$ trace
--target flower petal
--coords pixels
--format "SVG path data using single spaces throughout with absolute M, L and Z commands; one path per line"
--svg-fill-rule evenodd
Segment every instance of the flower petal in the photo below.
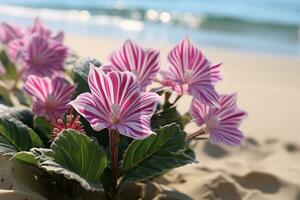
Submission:
M 59 32 L 54 36 L 53 37 L 54 40 L 60 43 L 62 43 L 64 38 L 64 33 L 61 31 Z
M 189 39 L 190 38 L 186 38 L 173 48 L 168 55 L 168 59 L 170 66 L 168 70 L 160 72 L 164 80 L 172 81 L 174 85 L 173 85 L 172 89 L 180 95 L 187 93 L 193 96 L 201 101 L 206 104 L 218 106 L 218 95 L 214 88 L 215 83 L 221 80 L 220 69 L 221 64 L 217 64 L 213 65 L 202 53 L 201 50 L 194 46 Z
M 104 128 L 114 129 L 118 129 L 120 133 L 126 136 L 138 139 L 142 139 L 152 134 L 150 126 L 150 118 L 153 114 L 157 103 L 158 95 L 154 93 L 141 93 L 137 80 L 133 73 L 129 72 L 112 71 L 106 74 L 102 70 L 101 68 L 97 68 L 91 64 L 88 79 L 88 84 L 92 94 L 85 93 L 78 96 L 71 104 L 78 112 L 86 118 L 95 130 L 100 130 Z
M 34 21 L 34 22 L 32 26 L 28 28 L 28 32 L 32 34 L 33 33 L 37 33 L 42 35 L 48 37 L 51 35 L 51 31 L 49 30 L 44 26 L 39 18 L 36 18 Z
M 146 116 L 140 116 L 140 118 L 136 118 L 129 120 L 128 120 L 119 126 L 118 129 L 120 133 L 120 134 L 133 138 L 137 140 L 141 140 L 144 139 L 154 133 L 150 128 L 150 118 Z
M 120 117 L 122 122 L 124 122 L 132 120 L 135 118 L 139 119 L 141 115 L 150 117 L 151 118 L 155 111 L 157 107 L 157 102 L 158 104 L 159 97 L 156 93 L 150 92 L 148 93 L 142 93 L 141 95 L 136 102 L 131 102 L 130 100 L 125 102 L 122 107 L 122 114 Z
M 57 113 L 57 110 L 51 110 L 47 109 L 45 105 L 45 101 L 42 101 L 33 97 L 32 105 L 32 109 L 33 113 L 34 113 L 38 116 L 46 117 L 45 118 L 46 120 L 51 121 L 55 121 L 61 117 L 66 111 L 66 108 L 63 109 L 63 113 L 61 110 L 61 108 Z
M 204 104 L 211 106 L 218 107 L 219 107 L 219 95 L 212 84 L 208 83 L 204 83 L 199 81 L 190 85 L 188 89 L 188 93 L 198 100 Z
M 99 131 L 110 126 L 109 121 L 107 114 L 104 110 L 100 109 L 96 109 L 98 108 L 95 103 L 94 101 L 94 97 L 89 93 L 85 93 L 81 94 L 74 100 L 69 103 L 73 108 L 89 122 L 91 126 L 94 130 Z
M 21 61 L 22 65 L 23 79 L 25 79 L 28 75 L 32 74 L 40 76 L 46 76 L 50 77 L 64 70 L 64 62 L 68 54 L 68 49 L 61 44 L 62 43 L 55 42 L 48 38 L 44 36 L 37 34 L 33 34 L 28 40 L 24 46 L 24 50 L 22 53 Z
M 208 106 L 202 103 L 198 99 L 193 99 L 190 113 L 195 120 L 198 126 L 205 125 L 205 130 L 209 135 L 210 142 L 214 144 L 217 143 L 222 143 L 230 145 L 240 145 L 243 138 L 243 134 L 238 128 L 241 122 L 247 115 L 247 113 L 238 108 L 236 104 L 236 94 L 230 95 L 221 95 L 219 100 L 220 104 L 220 107 L 214 107 Z
M 0 40 L 2 44 L 6 45 L 11 41 L 15 39 L 17 39 L 23 36 L 23 32 L 21 28 L 16 25 L 13 24 L 3 23 L 0 26 Z
M 141 90 L 144 90 L 146 86 L 148 86 L 155 77 L 158 72 L 159 68 L 159 52 L 155 50 L 151 49 L 144 49 L 140 46 L 128 39 L 124 44 L 122 48 L 111 55 L 110 61 L 111 65 L 115 70 L 122 71 L 128 71 L 132 72 L 137 76 Z
M 22 50 L 24 46 L 24 40 L 25 42 L 24 38 L 18 38 L 20 39 L 15 39 L 8 43 L 8 45 L 6 47 L 7 53 L 11 61 L 15 62 L 19 61 L 18 60 L 21 56 Z
M 195 121 L 198 126 L 201 126 L 207 123 L 218 111 L 218 109 L 213 107 L 208 106 L 205 104 L 201 103 L 198 99 L 194 98 L 191 105 L 190 113 L 192 117 L 193 117 Z
M 185 39 L 173 48 L 168 55 L 168 60 L 171 66 L 169 70 L 170 70 L 171 73 L 169 75 L 174 78 L 179 82 L 183 82 L 185 81 L 184 72 L 191 66 L 191 62 L 194 62 L 195 60 L 194 56 L 195 50 L 190 41 L 189 38 L 185 38 Z
M 223 126 L 226 124 L 230 124 L 237 127 L 240 125 L 241 121 L 247 117 L 247 113 L 240 109 L 237 108 L 233 109 L 226 109 L 222 112 L 219 114 L 221 122 Z
M 43 78 L 33 75 L 32 75 L 28 77 L 25 84 L 23 88 L 24 91 L 30 95 L 35 97 L 39 99 L 40 100 L 45 101 L 48 93 L 52 93 L 53 89 L 52 85 L 51 84 L 51 79 L 47 78 Z
M 53 90 L 52 94 L 55 98 L 55 101 L 58 102 L 64 102 L 63 104 L 69 103 L 68 102 L 75 90 L 75 87 L 64 80 L 63 78 L 58 77 L 53 80 L 52 79 Z
M 136 77 L 130 72 L 119 72 L 113 71 L 106 74 L 99 68 L 97 68 L 91 64 L 90 68 L 90 72 L 88 78 L 88 83 L 92 93 L 103 105 L 105 110 L 109 113 L 111 104 L 116 104 L 121 105 L 128 99 L 134 95 L 137 95 L 139 91 L 138 85 L 136 81 Z
M 26 93 L 32 96 L 33 103 L 32 104 L 32 109 L 35 114 L 39 116 L 42 116 L 49 120 L 56 120 L 66 113 L 68 107 L 67 105 L 70 100 L 73 93 L 75 89 L 74 87 L 64 80 L 60 78 L 51 79 L 47 77 L 39 77 L 34 75 L 30 75 L 27 79 L 23 88 Z
M 228 109 L 235 107 L 236 107 L 236 102 L 237 94 L 235 93 L 227 95 L 220 95 L 220 98 L 219 103 L 222 108 L 225 109 L 225 108 Z
M 210 142 L 213 144 L 221 143 L 229 145 L 241 145 L 241 143 L 244 137 L 242 132 L 236 128 L 231 129 L 217 128 L 216 129 L 212 129 L 210 134 L 209 137 Z

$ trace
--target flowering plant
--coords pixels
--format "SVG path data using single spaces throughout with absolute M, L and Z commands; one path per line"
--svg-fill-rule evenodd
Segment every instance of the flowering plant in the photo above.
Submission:
M 25 30 L 13 24 L 3 23 L 0 28 L 0 40 L 3 46 L 0 56 L 1 81 L 0 92 L 0 153 L 14 161 L 20 162 L 31 170 L 37 182 L 54 191 L 46 194 L 49 199 L 90 199 L 101 196 L 104 190 L 105 199 L 116 199 L 124 186 L 131 182 L 146 181 L 154 177 L 159 176 L 174 168 L 197 162 L 190 144 L 196 139 L 208 139 L 212 144 L 221 143 L 232 145 L 240 145 L 244 136 L 238 128 L 246 113 L 237 107 L 235 94 L 219 95 L 214 85 L 221 80 L 220 69 L 221 64 L 212 64 L 187 37 L 173 48 L 168 55 L 168 70 L 160 70 L 159 50 L 146 49 L 128 39 L 121 48 L 112 54 L 105 65 L 94 59 L 72 58 L 71 52 L 63 43 L 63 32 L 54 35 L 37 18 L 33 25 Z M 181 95 L 189 95 L 193 97 L 189 112 L 183 115 L 178 112 L 177 107 Z M 193 133 L 187 133 L 183 130 L 187 124 L 194 121 L 200 129 Z M 158 88 L 148 89 L 152 82 L 160 84 Z M 175 100 L 171 101 L 173 95 Z

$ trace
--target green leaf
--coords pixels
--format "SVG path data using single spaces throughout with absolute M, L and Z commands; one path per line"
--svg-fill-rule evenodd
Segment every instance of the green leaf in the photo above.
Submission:
M 87 83 L 87 79 L 89 72 L 89 67 L 90 69 L 89 63 L 91 63 L 95 65 L 96 67 L 100 67 L 101 63 L 95 59 L 89 58 L 82 58 L 84 59 L 79 59 L 76 63 L 73 68 L 73 78 L 75 83 L 77 83 L 76 93 L 77 95 L 82 93 L 84 92 L 88 92 L 90 91 Z
M 0 63 L 1 61 L 6 71 L 6 73 L 3 77 L 3 78 L 8 79 L 14 79 L 14 81 L 17 77 L 17 72 L 16 67 L 10 60 L 4 50 L 3 49 L 0 53 Z
M 122 167 L 124 172 L 124 181 L 128 182 L 144 180 L 161 174 L 168 170 L 194 162 L 194 159 L 185 154 L 184 152 L 186 148 L 186 134 L 180 130 L 179 126 L 173 123 L 174 124 L 167 125 L 155 131 L 158 135 L 153 135 L 143 140 L 136 140 L 131 143 L 128 148 L 126 152 L 122 163 Z
M 33 127 L 33 117 L 34 115 L 30 110 L 26 109 L 22 109 L 11 107 L 6 106 L 4 105 L 0 105 L 0 116 L 5 115 L 5 116 L 9 116 L 21 121 L 22 122 L 28 126 L 31 127 Z
M 180 113 L 177 110 L 175 106 L 164 109 L 162 109 L 155 113 L 151 119 L 151 127 L 155 128 L 159 128 L 166 125 L 173 123 L 174 123 L 178 124 L 183 130 L 183 125 Z
M 0 136 L 0 154 L 6 156 L 6 155 L 11 156 L 13 156 L 17 151 L 17 149 L 7 140 L 1 135 Z
M 32 141 L 33 147 L 41 147 L 43 146 L 43 142 L 42 141 L 38 135 L 38 134 L 34 132 L 35 131 L 30 128 L 28 128 L 28 132 L 30 136 Z
M 87 136 L 83 134 L 78 133 L 72 130 L 64 130 L 53 142 L 49 150 L 45 149 L 34 149 L 31 151 L 35 152 L 36 158 L 38 161 L 39 166 L 50 172 L 53 172 L 62 175 L 68 179 L 72 179 L 78 181 L 86 190 L 99 191 L 103 189 L 101 182 L 101 177 L 103 172 L 107 165 L 106 157 L 104 152 L 98 143 Z
M 42 146 L 42 142 L 34 131 L 20 121 L 12 117 L 4 115 L 0 116 L 0 135 L 2 136 L 1 145 L 1 146 L 8 147 L 7 145 L 12 145 L 8 148 L 13 149 L 17 151 L 27 151 L 31 149 L 29 148 L 36 147 L 40 147 Z
M 31 152 L 22 151 L 17 153 L 11 158 L 9 159 L 12 160 L 16 160 L 27 163 L 28 164 L 36 166 L 38 165 L 37 160 L 35 158 L 35 154 L 34 154 Z
M 188 111 L 186 114 L 185 112 L 185 114 L 181 116 L 181 120 L 184 128 L 188 123 L 190 123 L 192 119 L 192 117 Z
M 5 87 L 1 86 L 0 87 L 0 103 L 3 104 L 11 106 L 13 106 L 13 103 L 10 97 L 10 93 Z
M 42 137 L 45 141 L 49 141 L 51 138 L 51 132 L 53 128 L 53 125 L 46 120 L 45 118 L 41 117 L 35 117 L 34 120 L 34 129 L 38 131 L 37 132 L 41 135 L 39 136 Z
M 15 99 L 16 98 L 18 100 L 19 104 L 26 106 L 30 106 L 30 102 L 31 104 L 29 97 L 25 95 L 23 91 L 20 89 L 16 88 L 11 91 Z

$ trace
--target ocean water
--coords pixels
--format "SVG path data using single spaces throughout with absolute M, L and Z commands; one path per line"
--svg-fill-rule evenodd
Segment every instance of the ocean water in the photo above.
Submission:
M 294 56 L 300 55 L 300 0 L 0 0 L 0 21 L 11 21 L 25 25 L 30 24 L 34 17 L 39 16 L 44 20 L 47 25 L 54 29 L 62 29 L 66 32 L 103 37 L 131 38 L 135 40 L 140 40 L 160 42 L 176 43 L 186 36 L 190 36 L 192 40 L 201 46 L 213 46 L 271 53 L 285 54 Z

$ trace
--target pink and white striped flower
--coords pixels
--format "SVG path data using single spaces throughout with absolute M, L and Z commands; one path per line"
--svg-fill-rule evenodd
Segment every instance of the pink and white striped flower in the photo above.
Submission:
M 6 47 L 6 52 L 12 62 L 17 63 L 17 62 L 19 59 L 23 50 L 24 45 L 25 41 L 25 38 L 23 37 L 21 38 L 15 39 L 9 42 Z
M 157 74 L 159 70 L 159 51 L 152 49 L 145 49 L 140 46 L 131 40 L 127 40 L 122 47 L 122 48 L 115 52 L 110 56 L 110 61 L 108 65 L 106 65 L 106 70 L 129 71 L 136 75 L 141 91 L 144 91 L 147 86 L 151 83 Z
M 35 75 L 43 77 L 47 76 L 52 77 L 62 73 L 64 69 L 64 62 L 68 55 L 68 48 L 61 44 L 50 39 L 45 36 L 38 34 L 33 34 L 28 40 L 24 46 L 19 61 L 21 65 L 22 69 L 22 76 L 25 80 L 29 75 Z
M 7 45 L 10 41 L 23 37 L 24 33 L 22 29 L 16 25 L 13 24 L 3 23 L 0 26 L 0 40 L 3 45 Z
M 36 18 L 32 26 L 27 29 L 27 34 L 29 35 L 33 35 L 31 34 L 37 33 L 43 36 L 61 43 L 63 41 L 64 37 L 64 33 L 61 31 L 59 32 L 55 35 L 52 34 L 51 30 L 50 30 L 44 26 L 44 25 L 39 18 Z
M 65 80 L 61 78 L 57 78 L 53 79 L 53 80 L 47 77 L 42 78 L 34 75 L 28 77 L 23 89 L 28 94 L 32 96 L 32 110 L 36 115 L 45 117 L 48 121 L 55 121 L 63 116 L 67 111 L 68 107 L 68 103 L 70 102 L 72 94 L 74 93 L 75 87 L 70 84 Z
M 32 38 L 37 36 L 38 35 L 46 40 L 51 43 L 57 43 L 61 45 L 62 47 L 62 43 L 64 36 L 63 32 L 60 32 L 55 35 L 53 35 L 51 31 L 45 27 L 39 19 L 40 18 L 36 18 L 32 26 L 30 27 L 25 31 L 16 26 L 15 26 L 8 24 L 2 24 L 2 27 L 0 27 L 0 38 L 4 43 L 5 41 L 6 51 L 11 60 L 16 63 L 20 61 L 20 58 L 26 49 L 27 47 L 31 45 Z M 65 57 L 65 53 L 63 53 L 62 56 L 63 60 Z M 25 76 L 26 76 L 31 73 L 26 73 Z M 27 70 L 26 67 L 25 65 L 25 70 Z M 22 65 L 21 63 L 21 67 L 23 67 Z
M 94 67 L 91 63 L 88 79 L 88 83 L 91 93 L 84 93 L 79 95 L 75 100 L 70 103 L 75 109 L 79 113 L 88 121 L 94 130 L 99 131 L 105 128 L 118 130 L 120 134 L 136 139 L 142 139 L 147 137 L 153 133 L 150 127 L 150 120 L 156 108 L 158 99 L 158 94 L 150 92 L 148 93 L 141 92 L 136 78 L 134 74 L 128 71 L 122 72 L 116 71 L 112 71 L 106 74 L 101 69 Z
M 236 104 L 236 93 L 231 95 L 220 95 L 219 102 L 220 107 L 219 108 L 208 106 L 202 103 L 196 99 L 193 100 L 190 112 L 195 121 L 198 126 L 202 126 L 205 132 L 209 134 L 209 139 L 212 144 L 218 143 L 224 143 L 230 145 L 240 145 L 243 138 L 243 134 L 238 128 L 242 120 L 247 116 L 246 112 L 238 108 Z
M 201 50 L 194 46 L 189 39 L 190 38 L 186 38 L 173 48 L 170 52 L 168 56 L 168 61 L 170 65 L 169 69 L 164 71 L 159 72 L 163 78 L 162 84 L 169 83 L 165 86 L 171 87 L 178 95 L 182 95 L 186 93 L 193 96 L 203 103 L 209 105 L 218 106 L 218 100 L 219 96 L 214 87 L 215 83 L 221 80 L 220 69 L 220 64 L 213 64 L 202 54 Z

